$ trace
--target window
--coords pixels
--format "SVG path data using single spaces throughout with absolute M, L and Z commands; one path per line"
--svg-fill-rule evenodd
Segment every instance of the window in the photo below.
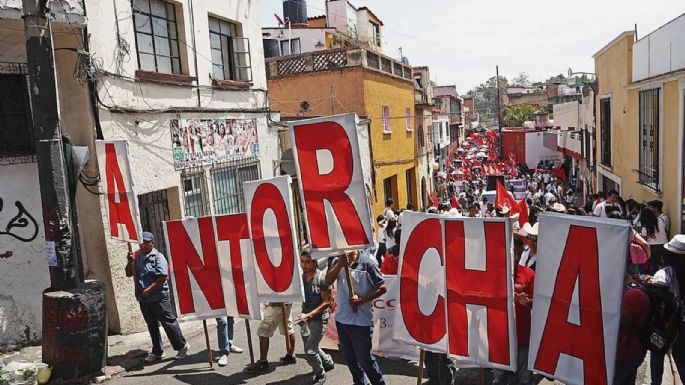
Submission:
M 139 68 L 143 70 L 164 73 L 181 74 L 181 67 L 179 49 L 178 31 L 174 5 L 161 0 L 133 0 L 135 33 L 139 64 Z
M 419 148 L 423 148 L 425 146 L 425 142 L 423 126 L 421 125 L 419 125 L 417 133 L 417 143 Z
M 260 179 L 260 170 L 258 161 L 252 161 L 247 163 L 216 168 L 211 171 L 214 195 L 214 208 L 217 215 L 240 213 L 245 211 L 245 207 L 243 191 L 243 182 L 256 180 Z
M 396 209 L 399 204 L 397 197 L 397 174 L 383 180 L 384 198 L 384 202 L 387 202 L 387 198 L 393 198 L 395 202 L 393 208 Z
M 378 25 L 374 23 L 370 22 L 369 25 L 369 40 L 370 44 L 375 45 L 380 47 L 381 45 L 380 29 Z
M 26 155 L 35 153 L 34 141 L 32 133 L 32 123 L 30 102 L 28 92 L 28 81 L 26 75 L 15 74 L 0 74 L 0 155 Z M 23 71 L 17 72 L 25 72 L 25 64 L 15 63 L 10 63 L 18 69 L 23 68 Z M 9 63 L 0 63 L 4 65 Z
M 409 131 L 413 131 L 412 124 L 411 108 L 407 107 L 405 110 L 406 120 L 406 130 Z
M 639 99 L 640 114 L 639 117 L 640 124 L 639 141 L 640 161 L 639 168 L 639 182 L 657 191 L 660 189 L 659 180 L 660 137 L 659 133 L 660 125 L 660 105 L 659 96 L 660 88 L 640 92 Z
M 282 55 L 300 54 L 301 52 L 301 43 L 300 38 L 294 38 L 296 39 L 285 40 L 281 41 L 281 47 Z
M 198 173 L 182 173 L 183 194 L 185 205 L 185 216 L 200 217 L 205 216 L 210 214 L 207 187 L 203 172 Z
M 391 134 L 392 132 L 390 120 L 390 111 L 389 106 L 382 106 L 383 131 L 384 134 Z
M 209 27 L 212 67 L 212 76 L 216 79 L 223 80 L 244 81 L 248 82 L 252 80 L 251 64 L 251 60 L 249 48 L 249 39 L 238 36 L 238 29 L 236 24 L 210 17 L 209 18 Z
M 600 100 L 600 124 L 601 146 L 601 163 L 608 166 L 611 166 L 611 98 L 605 98 Z

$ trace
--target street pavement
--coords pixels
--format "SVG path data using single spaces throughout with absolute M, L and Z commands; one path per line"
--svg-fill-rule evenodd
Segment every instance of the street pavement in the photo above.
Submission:
M 176 362 L 173 357 L 176 353 L 167 342 L 165 346 L 166 357 L 163 361 L 152 364 L 144 364 L 143 360 L 151 347 L 148 332 L 125 335 L 117 335 L 108 337 L 108 366 L 104 368 L 105 375 L 96 378 L 97 383 L 105 380 L 107 384 L 122 385 L 152 384 L 227 385 L 241 384 L 258 385 L 310 385 L 310 368 L 304 359 L 302 342 L 298 335 L 296 346 L 297 363 L 293 365 L 280 365 L 277 358 L 285 354 L 285 339 L 278 334 L 272 338 L 268 358 L 272 366 L 267 372 L 259 375 L 250 375 L 243 373 L 243 368 L 250 363 L 244 320 L 238 320 L 235 325 L 235 345 L 245 349 L 244 353 L 230 355 L 228 365 L 224 367 L 209 366 L 202 320 L 181 323 L 184 334 L 191 345 L 188 359 Z M 399 385 L 416 384 L 418 369 L 416 363 L 398 359 L 379 358 L 379 363 L 388 385 Z M 328 374 L 327 383 L 335 385 L 351 385 L 351 377 L 339 353 L 330 351 L 336 364 L 335 369 Z M 30 346 L 18 351 L 0 355 L 0 362 L 15 359 L 28 362 L 41 362 L 41 346 Z M 456 385 L 474 385 L 480 383 L 480 369 L 460 369 Z M 649 385 L 649 357 L 639 369 L 636 385 Z M 664 370 L 663 385 L 672 385 L 678 383 L 667 359 Z M 215 320 L 207 321 L 210 345 L 213 349 L 217 349 Z M 255 359 L 258 359 L 258 341 L 256 335 L 252 335 L 255 349 Z M 250 322 L 253 333 L 257 329 L 258 321 Z M 540 384 L 545 385 L 562 383 L 543 380 Z M 486 369 L 485 384 L 489 384 L 491 377 Z

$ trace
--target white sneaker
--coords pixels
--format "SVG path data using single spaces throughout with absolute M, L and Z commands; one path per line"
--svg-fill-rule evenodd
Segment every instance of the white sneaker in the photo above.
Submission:
M 243 353 L 244 350 L 241 348 L 234 345 L 231 345 L 230 350 L 231 353 Z
M 144 361 L 147 363 L 151 363 L 162 360 L 164 357 L 164 353 L 160 354 L 162 355 L 157 355 L 153 353 L 149 353 L 145 358 Z
M 228 355 L 224 354 L 218 358 L 217 362 L 219 366 L 226 366 L 228 362 Z
M 176 356 L 175 357 L 176 360 L 182 360 L 187 358 L 188 354 L 187 354 L 190 347 L 189 343 L 186 343 L 184 347 L 180 350 L 178 352 Z

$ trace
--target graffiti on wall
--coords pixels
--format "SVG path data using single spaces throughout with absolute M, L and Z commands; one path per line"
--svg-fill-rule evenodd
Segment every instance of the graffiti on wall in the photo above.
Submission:
M 21 201 L 14 201 L 14 211 L 10 208 L 5 208 L 3 199 L 0 196 L 0 215 L 6 210 L 16 214 L 5 224 L 0 223 L 0 236 L 5 235 L 13 237 L 22 242 L 31 242 L 38 236 L 38 224 L 34 217 L 27 211 Z
M 6 259 L 25 253 L 21 251 L 27 248 L 41 250 L 40 244 L 33 245 L 34 242 L 39 242 L 38 238 L 40 233 L 39 223 L 42 222 L 41 211 L 40 195 L 37 183 L 37 169 L 34 163 L 14 166 L 3 166 L 0 175 L 2 179 L 13 183 L 4 183 L 0 188 L 0 259 Z

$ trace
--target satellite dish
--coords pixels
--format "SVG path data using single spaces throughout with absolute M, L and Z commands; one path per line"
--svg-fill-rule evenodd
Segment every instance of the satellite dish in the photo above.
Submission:
M 281 168 L 280 166 L 282 176 L 283 175 L 288 175 L 292 177 L 297 177 L 296 169 L 295 164 L 293 153 L 293 149 L 292 148 L 283 152 L 280 161 Z
M 300 105 L 302 113 L 303 112 L 308 112 L 311 106 L 309 102 L 305 100 L 303 100 Z

